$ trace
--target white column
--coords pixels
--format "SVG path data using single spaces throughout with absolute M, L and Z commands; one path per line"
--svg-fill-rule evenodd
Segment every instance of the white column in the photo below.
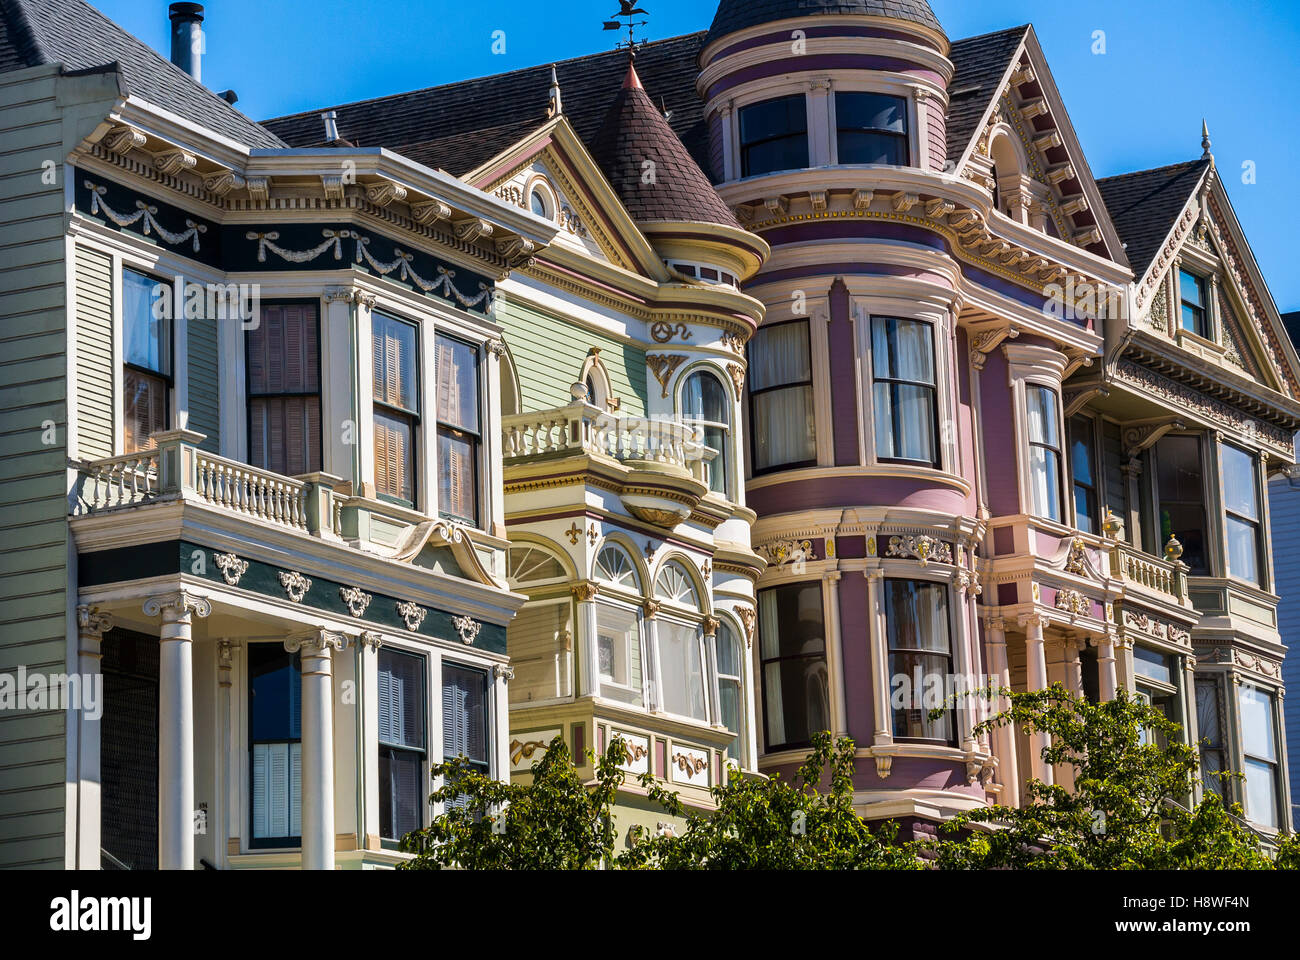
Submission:
M 232 721 L 235 710 L 233 699 L 233 658 L 237 645 L 227 638 L 217 641 L 218 691 L 217 705 L 218 715 L 217 721 L 216 784 L 214 805 L 206 828 L 214 834 L 213 848 L 219 865 L 224 863 L 229 854 L 229 839 L 238 836 L 237 806 L 231 803 L 233 772 L 230 762 L 232 739 Z
M 572 585 L 571 590 L 578 605 L 578 641 L 579 661 L 578 696 L 598 696 L 600 691 L 599 657 L 597 616 L 594 602 L 600 588 L 593 582 L 582 582 Z
M 740 178 L 739 165 L 736 158 L 736 151 L 733 145 L 732 127 L 734 123 L 734 110 L 732 102 L 728 101 L 720 109 L 718 113 L 718 122 L 721 126 L 721 137 L 723 148 L 723 181 L 735 180 Z
M 878 568 L 864 570 L 867 581 L 868 593 L 868 607 L 867 626 L 870 632 L 869 638 L 873 686 L 874 720 L 873 746 L 892 744 L 892 718 L 889 703 L 890 689 L 887 675 L 888 667 L 888 655 L 881 596 L 883 570 Z
M 824 621 L 826 625 L 824 641 L 827 660 L 828 683 L 831 711 L 830 719 L 835 739 L 846 736 L 848 732 L 846 704 L 847 691 L 844 681 L 843 654 L 843 633 L 840 617 L 839 597 L 841 574 L 837 572 L 827 572 L 823 578 L 823 602 L 825 610 Z
M 998 775 L 1002 788 L 999 802 L 1011 806 L 1019 806 L 1020 784 L 1014 725 L 1008 723 L 994 731 L 994 750 L 998 759 Z M 1010 690 L 1010 676 L 1005 637 L 1005 621 L 1001 618 L 991 618 L 985 622 L 989 655 L 989 671 L 994 680 L 996 691 Z M 997 693 L 993 703 L 998 714 L 1010 708 L 1010 698 L 1004 693 Z
M 663 699 L 660 687 L 661 670 L 657 632 L 657 614 L 661 606 L 656 600 L 646 600 L 643 605 L 646 636 L 646 646 L 650 676 L 648 686 L 649 693 L 647 708 L 653 712 L 662 710 Z
M 1020 623 L 1026 630 L 1026 658 L 1027 667 L 1026 678 L 1027 690 L 1033 692 L 1047 689 L 1047 669 L 1042 617 L 1032 614 L 1021 618 Z M 1050 744 L 1045 732 L 1037 731 L 1030 735 L 1030 774 L 1048 785 L 1053 783 L 1052 768 L 1042 759 L 1042 752 Z
M 159 815 L 159 869 L 193 870 L 194 865 L 194 768 L 192 614 L 206 618 L 212 611 L 208 599 L 182 591 L 149 599 L 144 605 L 145 616 L 163 616 L 160 634 L 158 765 Z
M 705 678 L 710 702 L 708 712 L 710 724 L 715 727 L 723 727 L 721 715 L 716 652 L 716 635 L 720 622 L 715 616 L 705 616 L 701 624 L 704 644 L 705 662 Z
M 831 132 L 830 101 L 830 79 L 819 78 L 808 83 L 807 107 L 809 152 L 810 166 L 814 168 L 832 163 L 833 147 Z
M 101 809 L 102 803 L 101 736 L 100 718 L 86 708 L 84 685 L 89 681 L 100 683 L 95 695 L 102 714 L 103 698 L 102 675 L 102 634 L 113 628 L 113 618 L 96 607 L 82 605 L 77 607 L 78 635 L 78 669 L 83 687 L 82 702 L 76 713 L 79 727 L 77 809 L 78 820 L 77 869 L 101 869 Z
M 304 636 L 287 638 L 283 644 L 289 653 L 301 653 L 302 824 L 302 869 L 334 870 L 335 827 L 334 820 L 334 750 L 332 696 L 332 651 L 344 649 L 346 638 L 341 634 L 321 629 Z
M 486 345 L 488 355 L 485 359 L 484 368 L 486 375 L 486 395 L 489 399 L 484 412 L 483 436 L 485 469 L 481 473 L 487 480 L 485 515 L 482 519 L 483 527 L 495 536 L 506 538 L 504 486 L 500 479 L 504 474 L 501 413 L 501 360 L 505 353 L 505 344 L 500 340 L 489 340 Z
M 359 635 L 357 645 L 357 677 L 358 703 L 361 719 L 360 733 L 361 741 L 358 747 L 358 766 L 362 780 L 358 792 L 362 805 L 358 820 L 361 825 L 362 836 L 358 837 L 358 846 L 364 849 L 380 849 L 379 777 L 378 756 L 378 652 L 383 644 L 382 634 L 367 631 Z M 425 802 L 430 791 L 427 782 L 423 794 Z
M 1098 639 L 1099 689 L 1101 701 L 1110 701 L 1116 699 L 1117 689 L 1116 660 L 1114 649 L 1114 639 L 1110 636 L 1104 636 Z

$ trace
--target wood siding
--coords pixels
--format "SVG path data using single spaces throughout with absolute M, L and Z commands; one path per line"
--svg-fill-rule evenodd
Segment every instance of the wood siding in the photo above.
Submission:
M 1300 683 L 1300 567 L 1274 556 L 1275 589 L 1281 599 L 1278 616 L 1281 639 L 1288 649 L 1283 666 L 1283 680 L 1288 691 L 1294 691 Z M 1294 544 L 1300 537 L 1300 490 L 1282 480 L 1270 483 L 1268 489 L 1271 526 L 1269 544 Z M 1283 703 L 1290 795 L 1293 818 L 1297 813 L 1296 805 L 1300 805 L 1300 704 L 1288 697 Z
M 220 453 L 220 419 L 218 337 L 217 319 L 209 317 L 189 319 L 187 328 L 188 428 L 206 435 L 200 447 L 214 453 Z
M 76 349 L 77 383 L 76 456 L 81 459 L 100 459 L 114 456 L 114 420 L 113 309 L 112 258 L 95 251 L 79 248 L 76 254 Z

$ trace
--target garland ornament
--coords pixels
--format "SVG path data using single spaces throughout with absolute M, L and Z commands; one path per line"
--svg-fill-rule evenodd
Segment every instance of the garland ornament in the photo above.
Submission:
M 169 245 L 178 245 L 191 240 L 193 252 L 200 252 L 200 235 L 207 232 L 207 226 L 186 218 L 185 224 L 187 229 L 183 232 L 174 232 L 167 229 L 157 220 L 158 208 L 141 200 L 136 201 L 136 212 L 128 215 L 121 214 L 111 208 L 103 198 L 107 193 L 107 188 L 86 180 L 83 185 L 90 191 L 91 203 L 90 214 L 95 215 L 101 213 L 119 227 L 124 228 L 143 220 L 143 233 L 147 236 L 154 232 Z

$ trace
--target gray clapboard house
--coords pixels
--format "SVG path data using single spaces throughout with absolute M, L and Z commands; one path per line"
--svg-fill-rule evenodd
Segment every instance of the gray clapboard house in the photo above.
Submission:
M 496 283 L 552 239 L 555 225 L 386 150 L 354 148 L 322 122 L 319 146 L 293 150 L 200 83 L 202 6 L 172 4 L 172 63 L 79 0 L 0 0 L 0 543 L 0 867 L 376 866 L 391 861 L 395 838 L 428 819 L 428 766 L 461 753 L 491 771 L 506 770 L 505 626 L 524 599 L 506 585 L 497 364 L 502 347 L 491 304 Z

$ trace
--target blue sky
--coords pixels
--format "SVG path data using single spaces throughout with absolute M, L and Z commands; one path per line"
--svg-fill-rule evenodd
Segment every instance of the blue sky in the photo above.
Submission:
M 1281 310 L 1300 310 L 1300 272 L 1292 242 L 1289 200 L 1300 186 L 1292 160 L 1300 155 L 1300 130 L 1295 107 L 1300 86 L 1300 4 L 1293 0 L 1214 2 L 1210 0 L 980 0 L 930 0 L 936 14 L 954 40 L 1032 21 L 1095 176 L 1102 177 L 1199 157 L 1201 117 L 1208 119 L 1219 171 Z M 215 90 L 235 88 L 243 111 L 258 119 L 505 71 L 606 49 L 616 40 L 599 25 L 618 5 L 612 0 L 481 0 L 451 4 L 440 0 L 272 0 L 213 0 L 207 4 L 205 82 Z M 168 48 L 167 0 L 90 0 L 104 13 L 161 51 Z M 653 17 L 646 36 L 655 40 L 708 27 L 715 6 L 709 0 L 644 0 Z M 493 32 L 505 30 L 505 54 L 492 54 Z M 1105 31 L 1105 54 L 1093 53 L 1095 31 Z M 1255 184 L 1242 183 L 1245 162 L 1254 164 Z

